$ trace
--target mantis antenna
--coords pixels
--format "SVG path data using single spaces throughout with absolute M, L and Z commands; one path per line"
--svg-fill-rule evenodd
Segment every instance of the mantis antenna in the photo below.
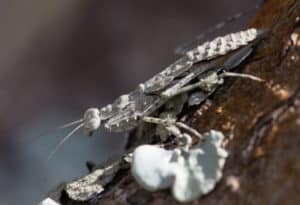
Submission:
M 69 123 L 67 123 L 56 128 L 58 129 L 62 129 L 67 128 L 71 126 L 75 125 L 81 122 L 83 122 L 84 119 L 80 119 Z
M 38 140 L 42 137 L 49 134 L 54 132 L 58 130 L 60 130 L 71 127 L 71 126 L 75 125 L 84 121 L 84 119 L 78 119 L 80 120 L 73 121 L 57 127 L 50 129 L 49 129 L 46 131 L 44 131 L 37 135 L 32 137 L 24 142 L 27 144 L 27 143 L 30 144 L 34 142 L 34 141 Z M 21 144 L 24 141 L 20 141 Z
M 82 123 L 77 126 L 70 132 L 60 141 L 49 155 L 47 159 L 50 160 L 53 156 L 64 143 L 65 142 L 77 131 L 84 126 L 84 123 Z
M 99 109 L 95 108 L 90 108 L 86 110 L 86 111 L 83 118 L 66 124 L 59 127 L 58 129 L 61 129 L 69 127 L 77 124 L 80 123 L 79 125 L 78 125 L 65 136 L 56 146 L 53 150 L 48 157 L 48 159 L 49 161 L 52 157 L 63 144 L 65 142 L 77 131 L 81 128 L 84 127 L 86 134 L 90 136 L 95 131 L 99 128 L 101 124 L 101 120 L 100 113 Z

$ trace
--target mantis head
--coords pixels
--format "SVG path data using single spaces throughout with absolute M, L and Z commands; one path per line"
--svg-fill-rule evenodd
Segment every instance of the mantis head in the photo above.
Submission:
M 101 124 L 100 111 L 98 108 L 88 108 L 84 114 L 83 121 L 83 127 L 86 135 L 91 136 L 94 132 L 95 131 L 99 128 Z

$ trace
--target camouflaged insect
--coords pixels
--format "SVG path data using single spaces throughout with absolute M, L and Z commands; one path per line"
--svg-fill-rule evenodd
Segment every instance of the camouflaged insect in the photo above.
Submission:
M 66 138 L 79 128 L 83 127 L 89 136 L 103 124 L 106 130 L 113 132 L 129 132 L 145 123 L 153 123 L 158 125 L 156 132 L 164 138 L 169 132 L 178 138 L 187 137 L 191 134 L 197 136 L 202 137 L 197 131 L 181 122 L 176 122 L 176 116 L 180 113 L 184 103 L 188 102 L 189 105 L 197 105 L 203 102 L 219 85 L 223 83 L 223 76 L 242 62 L 251 54 L 256 41 L 263 32 L 254 28 L 220 37 L 196 47 L 188 52 L 184 56 L 144 83 L 139 85 L 136 89 L 128 94 L 120 96 L 112 103 L 100 109 L 96 108 L 89 108 L 85 113 L 83 119 L 69 124 L 81 123 Z M 75 200 L 82 201 L 88 200 L 93 196 L 102 192 L 106 184 L 110 182 L 119 168 L 119 163 L 94 172 L 90 175 L 75 182 L 68 184 L 65 189 L 71 199 Z M 239 50 L 231 54 L 225 61 L 217 57 L 238 49 Z M 190 98 L 173 98 L 183 94 L 187 95 L 189 93 Z M 175 107 L 171 103 L 177 99 L 180 104 L 175 103 Z M 166 108 L 159 113 L 158 109 L 162 107 Z M 197 92 L 188 92 L 197 89 Z
M 217 57 L 221 56 L 248 44 L 256 39 L 262 32 L 254 28 L 230 34 L 223 37 L 219 37 L 210 42 L 207 42 L 186 53 L 187 54 L 144 83 L 139 85 L 138 88 L 129 94 L 123 95 L 116 99 L 115 102 L 104 107 L 99 112 L 99 118 L 107 130 L 113 132 L 122 132 L 130 130 L 136 127 L 144 117 L 149 116 L 168 101 L 172 97 L 179 93 L 182 88 L 198 77 L 201 81 L 201 75 L 210 71 L 214 71 L 218 70 L 226 65 L 226 69 L 230 69 L 237 65 L 236 60 L 240 63 L 243 58 L 239 52 L 239 57 L 235 56 L 230 58 L 222 65 Z M 241 53 L 247 57 L 252 50 L 251 45 Z M 88 126 L 88 131 L 92 132 L 99 128 L 98 127 L 90 128 Z M 84 121 L 86 124 L 88 121 Z
M 198 46 L 188 52 L 181 58 L 147 81 L 141 84 L 133 91 L 128 94 L 123 95 L 118 98 L 112 103 L 100 109 L 96 108 L 89 108 L 85 113 L 83 118 L 69 125 L 80 123 L 71 133 L 64 138 L 60 145 L 77 130 L 83 127 L 87 134 L 91 135 L 103 125 L 105 129 L 111 132 L 127 132 L 136 128 L 143 122 L 152 122 L 146 117 L 153 117 L 157 110 L 162 107 L 171 100 L 174 96 L 197 89 L 203 91 L 207 97 L 217 86 L 223 82 L 221 75 L 219 75 L 220 71 L 226 72 L 240 64 L 252 51 L 252 45 L 255 41 L 263 33 L 263 31 L 252 28 L 242 31 L 226 35 L 222 37 L 218 37 L 211 41 Z M 238 49 L 240 50 L 235 52 L 224 62 L 219 57 Z M 51 156 L 58 149 L 55 149 Z

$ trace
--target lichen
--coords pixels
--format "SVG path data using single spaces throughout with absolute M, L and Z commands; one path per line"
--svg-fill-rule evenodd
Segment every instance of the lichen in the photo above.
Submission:
M 203 135 L 205 136 L 205 141 L 194 146 L 192 149 L 188 150 L 177 148 L 173 150 L 168 150 L 152 145 L 143 145 L 138 147 L 134 152 L 131 170 L 133 175 L 139 184 L 144 188 L 150 191 L 157 191 L 162 189 L 171 188 L 175 199 L 181 202 L 186 202 L 191 201 L 208 193 L 213 189 L 222 176 L 222 171 L 228 154 L 225 149 L 223 149 L 221 145 L 224 136 L 221 132 L 213 131 L 213 130 Z

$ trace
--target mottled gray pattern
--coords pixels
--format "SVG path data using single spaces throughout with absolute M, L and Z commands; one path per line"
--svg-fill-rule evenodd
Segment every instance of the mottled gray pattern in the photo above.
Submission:
M 194 63 L 205 60 L 209 60 L 217 57 L 221 55 L 224 55 L 233 50 L 235 50 L 239 48 L 248 44 L 255 39 L 256 39 L 260 32 L 256 29 L 251 28 L 246 30 L 234 33 L 228 34 L 222 37 L 218 37 L 211 41 L 203 43 L 203 44 L 187 52 L 186 54 L 190 60 Z
M 67 184 L 64 189 L 70 198 L 76 201 L 84 201 L 88 200 L 104 191 L 104 187 L 113 179 L 115 175 L 120 169 L 129 167 L 129 164 L 128 164 L 131 160 L 131 154 L 128 154 L 121 159 L 116 161 L 105 167 L 101 168 L 95 170 L 91 173 L 82 178 Z
M 185 90 L 181 90 L 197 77 L 199 81 L 203 81 L 201 85 L 193 87 L 193 89 L 199 88 L 206 90 L 205 88 L 212 85 L 210 84 L 219 84 L 220 80 L 217 79 L 213 82 L 208 82 L 206 87 L 207 75 L 208 72 L 215 72 L 215 73 L 223 67 L 220 63 L 217 57 L 247 45 L 258 37 L 262 33 L 258 30 L 253 28 L 247 30 L 229 34 L 215 39 L 210 42 L 205 43 L 188 52 L 185 56 L 181 58 L 153 77 L 144 83 L 139 85 L 137 89 L 116 99 L 112 104 L 108 105 L 100 110 L 100 117 L 105 129 L 111 132 L 122 132 L 131 130 L 137 127 L 143 117 L 150 116 L 159 108 L 174 96 L 179 94 Z M 252 50 L 251 46 L 248 46 L 235 53 L 223 64 L 230 69 L 238 65 L 250 54 Z

